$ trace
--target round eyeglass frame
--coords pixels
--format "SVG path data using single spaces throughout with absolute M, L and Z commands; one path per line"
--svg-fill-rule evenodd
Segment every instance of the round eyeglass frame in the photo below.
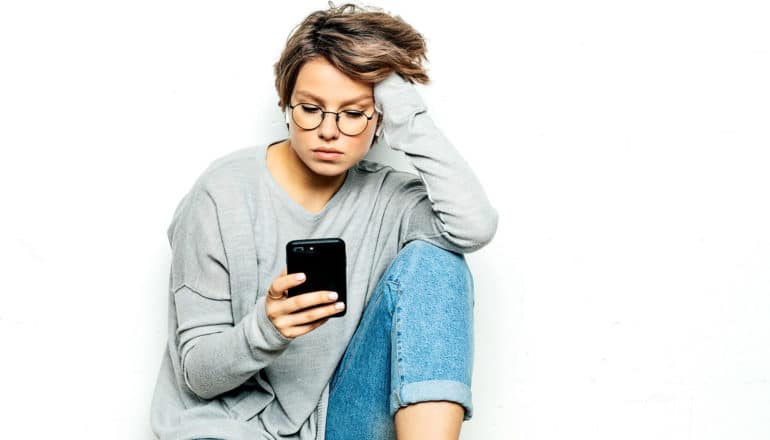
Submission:
M 356 110 L 352 111 L 358 113 L 360 112 L 367 120 L 362 130 L 357 133 L 353 134 L 348 133 L 341 129 L 339 125 L 340 113 L 349 112 L 352 110 L 342 110 L 337 112 L 327 111 L 321 107 L 315 104 L 301 102 L 293 105 L 289 104 L 288 106 L 291 110 L 292 119 L 296 125 L 304 130 L 314 130 L 323 124 L 326 114 L 335 114 L 335 124 L 340 132 L 348 136 L 356 136 L 364 132 L 368 126 L 368 122 L 372 119 L 377 112 L 376 108 L 371 115 L 368 115 L 362 111 Z M 317 108 L 321 111 L 321 120 L 317 125 L 311 128 L 307 128 L 300 125 L 295 118 L 294 113 L 294 108 L 302 105 Z

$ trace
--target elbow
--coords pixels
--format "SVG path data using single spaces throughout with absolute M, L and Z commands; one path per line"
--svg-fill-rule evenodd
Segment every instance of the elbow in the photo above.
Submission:
M 477 215 L 470 219 L 471 226 L 469 229 L 470 233 L 468 238 L 474 245 L 475 251 L 485 246 L 491 242 L 495 235 L 497 230 L 499 218 L 497 211 L 494 208 L 490 207 L 488 209 L 480 211 Z
M 490 206 L 486 210 L 482 210 L 476 217 L 477 217 L 474 222 L 474 238 L 476 242 L 481 243 L 485 245 L 492 241 L 496 233 L 498 224 L 499 216 L 498 212 Z
M 190 392 L 196 396 L 201 399 L 210 400 L 217 396 L 215 395 L 217 394 L 209 392 L 194 381 L 191 381 L 188 376 L 186 370 L 183 370 L 184 380 L 188 390 Z
M 214 398 L 217 394 L 212 392 L 211 388 L 204 385 L 207 383 L 199 372 L 200 369 L 196 363 L 193 354 L 195 347 L 193 346 L 183 357 L 181 364 L 181 372 L 187 389 L 196 396 L 202 399 L 209 400 Z
M 447 237 L 456 247 L 458 252 L 467 253 L 474 252 L 484 247 L 491 242 L 496 233 L 499 217 L 497 212 L 493 207 L 487 210 L 481 211 L 476 215 L 463 218 L 461 226 L 455 230 L 465 231 L 461 234 L 454 234 L 448 233 Z

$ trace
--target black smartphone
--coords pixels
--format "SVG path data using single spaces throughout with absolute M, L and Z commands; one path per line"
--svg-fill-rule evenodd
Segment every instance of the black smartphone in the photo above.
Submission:
M 287 273 L 291 274 L 301 272 L 306 274 L 305 282 L 288 290 L 289 297 L 305 293 L 323 290 L 334 291 L 338 293 L 338 301 L 347 304 L 346 285 L 346 261 L 345 242 L 339 238 L 318 238 L 312 239 L 292 240 L 286 244 L 286 257 Z M 347 307 L 340 312 L 330 317 L 341 317 L 345 315 Z

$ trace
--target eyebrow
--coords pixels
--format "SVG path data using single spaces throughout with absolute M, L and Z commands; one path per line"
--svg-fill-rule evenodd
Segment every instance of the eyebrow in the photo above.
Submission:
M 372 99 L 372 95 L 367 94 L 359 96 L 353 99 L 348 100 L 341 103 L 341 106 L 354 103 L 358 103 L 366 99 Z M 315 100 L 323 104 L 324 104 L 324 100 L 316 96 L 311 93 L 304 91 L 297 91 L 296 94 L 299 95 L 303 95 Z

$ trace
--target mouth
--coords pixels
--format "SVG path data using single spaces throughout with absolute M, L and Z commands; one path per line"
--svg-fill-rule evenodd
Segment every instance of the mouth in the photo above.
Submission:
M 342 154 L 342 152 L 336 149 L 325 147 L 320 147 L 312 150 L 315 152 L 320 152 L 337 153 Z
M 318 158 L 325 160 L 333 160 L 340 157 L 344 154 L 338 150 L 333 149 L 329 148 L 318 148 L 313 150 L 312 150 L 314 155 Z

